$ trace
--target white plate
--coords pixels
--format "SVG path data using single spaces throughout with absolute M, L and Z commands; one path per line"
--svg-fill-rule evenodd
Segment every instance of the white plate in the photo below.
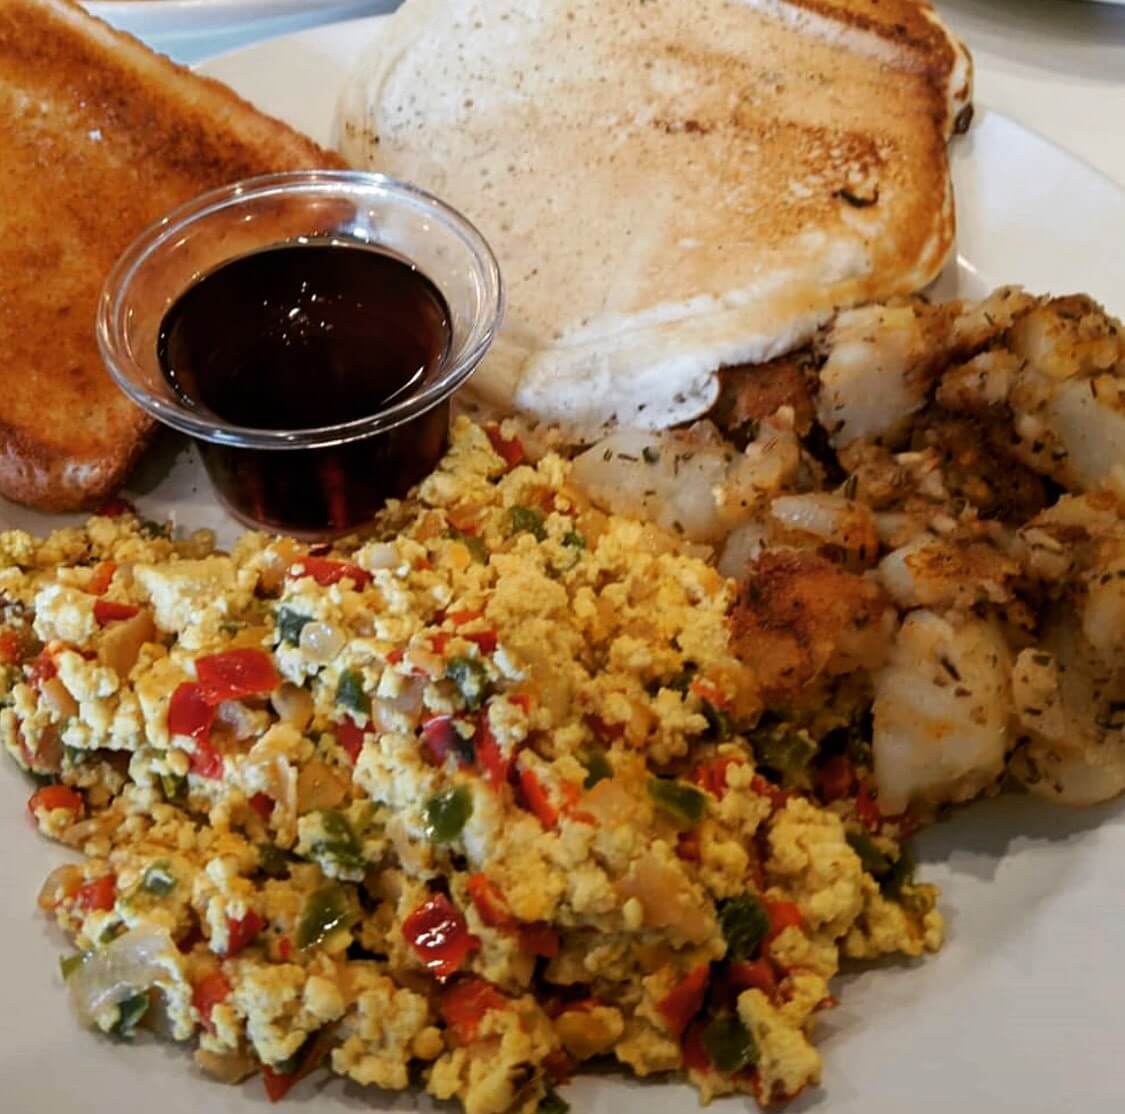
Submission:
M 941 954 L 916 965 L 900 963 L 839 980 L 842 1004 L 819 1024 L 827 1090 L 803 1096 L 790 1111 L 831 1110 L 832 1114 L 976 1114 L 991 1111 L 1050 1114 L 1080 1109 L 1091 1114 L 1121 1110 L 1125 1091 L 1125 958 L 1121 944 L 1125 910 L 1125 811 L 1118 804 L 1082 812 L 1061 811 L 1027 799 L 1009 798 L 972 806 L 918 840 L 923 875 L 943 886 L 950 941 Z M 0 825 L 7 851 L 0 861 L 0 921 L 5 1009 L 0 1065 L 5 1113 L 65 1114 L 78 1109 L 119 1114 L 176 1114 L 262 1112 L 266 1102 L 256 1081 L 234 1090 L 201 1080 L 182 1050 L 153 1043 L 130 1049 L 80 1032 L 69 1013 L 54 965 L 61 943 L 33 909 L 42 875 L 63 855 L 32 833 L 23 809 L 28 787 L 7 769 L 0 777 Z M 939 284 L 943 292 L 979 294 L 997 284 L 1017 281 L 1034 290 L 1089 291 L 1120 312 L 1125 309 L 1125 195 L 1101 176 L 1000 115 L 982 112 L 971 133 L 953 146 L 959 217 L 958 260 Z M 219 58 L 202 67 L 262 107 L 327 142 L 338 84 L 355 54 L 378 32 L 377 20 L 328 26 Z M 653 1114 L 697 1109 L 694 1094 L 682 1086 L 646 1086 L 601 1078 L 579 1081 L 564 1092 L 577 1112 L 607 1114 L 644 1107 Z M 150 466 L 150 491 L 138 500 L 150 514 L 172 513 L 186 526 L 218 521 L 194 459 L 186 455 L 168 476 Z M 322 1109 L 414 1109 L 415 1099 L 359 1090 L 337 1080 L 303 1084 L 285 1103 Z M 42 530 L 57 521 L 4 507 L 0 521 Z M 751 1109 L 749 1101 L 731 1100 L 712 1109 Z
M 400 0 L 84 0 L 84 5 L 91 13 L 183 62 L 190 62 L 231 49 L 253 39 L 293 32 L 319 24 L 388 12 L 397 6 Z

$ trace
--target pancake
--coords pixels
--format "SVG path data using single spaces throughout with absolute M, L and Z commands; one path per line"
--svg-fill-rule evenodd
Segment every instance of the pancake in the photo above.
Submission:
M 954 240 L 954 212 L 946 146 L 959 121 L 966 122 L 970 85 L 969 57 L 925 3 L 908 0 L 700 0 L 689 5 L 650 0 L 406 0 L 351 75 L 340 103 L 338 143 L 351 162 L 408 179 L 440 195 L 475 221 L 497 251 L 507 285 L 507 317 L 499 340 L 472 385 L 490 406 L 592 432 L 618 424 L 658 428 L 705 414 L 717 396 L 719 367 L 768 360 L 801 344 L 836 309 L 918 290 L 938 274 Z

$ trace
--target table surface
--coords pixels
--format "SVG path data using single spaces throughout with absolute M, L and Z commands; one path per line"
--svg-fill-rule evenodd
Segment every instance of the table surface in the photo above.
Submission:
M 1062 146 L 1125 186 L 1125 4 L 1086 2 L 1082 0 L 934 0 L 946 23 L 969 44 L 976 62 L 976 103 L 997 109 Z M 202 38 L 156 41 L 152 44 L 185 62 L 195 63 L 207 55 L 248 44 L 263 36 L 308 25 L 315 16 L 280 24 L 276 21 L 264 31 L 252 25 Z M 386 0 L 371 0 L 375 10 L 391 6 Z
M 1125 186 L 1125 5 L 1064 0 L 934 0 L 937 8 L 950 27 L 966 41 L 975 56 L 975 101 L 1002 112 L 1062 146 Z

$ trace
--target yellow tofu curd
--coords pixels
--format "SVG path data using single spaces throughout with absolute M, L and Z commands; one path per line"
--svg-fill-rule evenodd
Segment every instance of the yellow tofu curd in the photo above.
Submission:
M 386 1090 L 420 1086 L 474 1114 L 565 1110 L 557 1090 L 589 1061 L 611 1059 L 636 1075 L 683 1073 L 704 1097 L 744 1091 L 765 1104 L 790 1098 L 822 1077 L 812 1032 L 842 955 L 859 959 L 937 949 L 943 932 L 932 888 L 913 883 L 907 851 L 864 812 L 758 761 L 762 745 L 801 751 L 803 735 L 767 717 L 755 666 L 737 653 L 729 621 L 738 586 L 674 534 L 599 511 L 571 484 L 569 463 L 554 454 L 526 464 L 510 439 L 460 419 L 443 463 L 406 501 L 388 506 L 369 534 L 311 548 L 287 539 L 248 535 L 229 553 L 216 552 L 206 534 L 180 541 L 130 513 L 38 541 L 18 532 L 0 536 L 0 735 L 12 760 L 41 782 L 28 804 L 42 833 L 83 853 L 83 862 L 53 872 L 39 899 L 75 944 L 61 968 L 81 1022 L 124 1039 L 144 1025 L 194 1046 L 197 1065 L 228 1084 L 258 1073 L 274 1100 L 319 1066 Z

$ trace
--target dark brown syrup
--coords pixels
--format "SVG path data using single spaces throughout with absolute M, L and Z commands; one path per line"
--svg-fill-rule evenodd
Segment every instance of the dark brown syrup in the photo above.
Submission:
M 303 431 L 341 425 L 376 414 L 420 391 L 432 381 L 447 353 L 450 339 L 449 313 L 444 300 L 432 282 L 407 262 L 373 248 L 334 241 L 274 246 L 224 263 L 184 292 L 165 314 L 158 337 L 158 356 L 166 378 L 186 405 L 237 426 L 258 429 Z M 432 469 L 444 448 L 448 422 L 448 403 L 436 407 L 392 431 L 329 447 L 260 450 L 204 441 L 199 445 L 220 495 L 238 515 L 274 528 L 307 534 L 341 532 L 366 520 L 390 497 L 399 496 Z

